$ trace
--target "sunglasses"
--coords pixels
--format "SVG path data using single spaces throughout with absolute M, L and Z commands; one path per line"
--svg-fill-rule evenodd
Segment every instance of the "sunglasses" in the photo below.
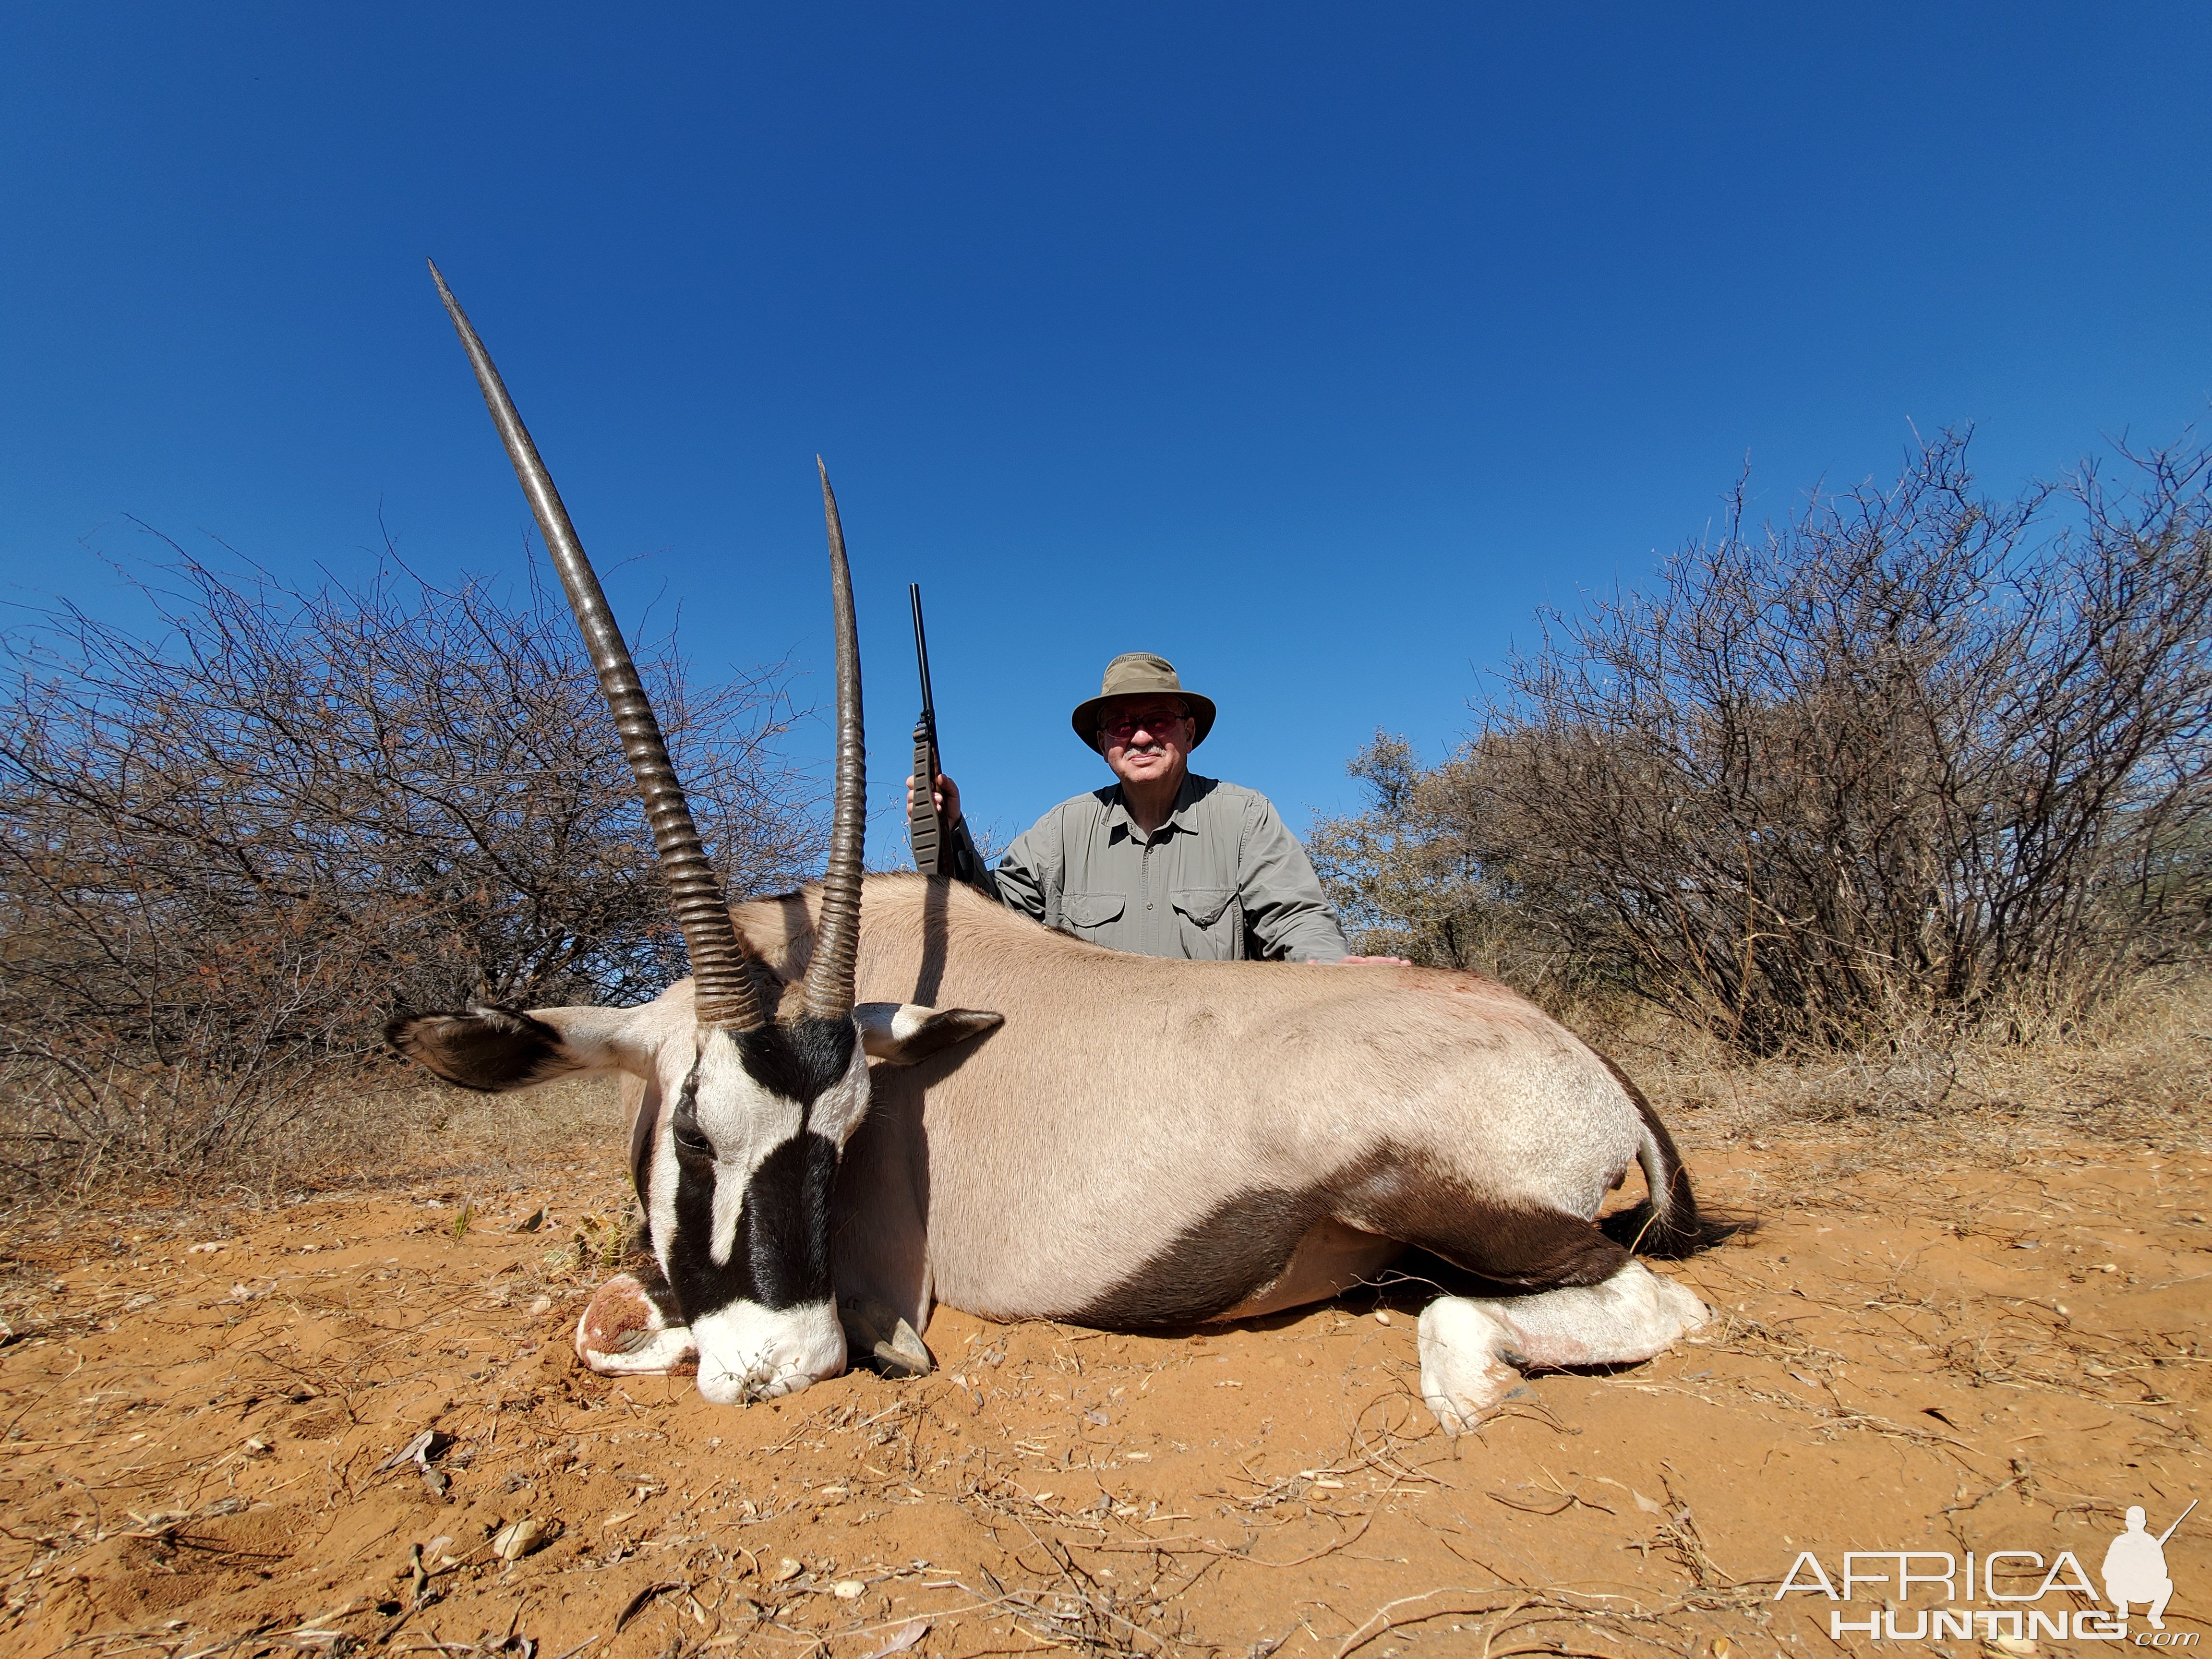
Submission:
M 1134 714 L 1124 714 L 1100 720 L 1099 729 L 1102 733 L 1116 737 L 1125 737 L 1139 729 L 1158 732 L 1170 722 L 1188 720 L 1188 712 L 1165 709 L 1151 709 Z

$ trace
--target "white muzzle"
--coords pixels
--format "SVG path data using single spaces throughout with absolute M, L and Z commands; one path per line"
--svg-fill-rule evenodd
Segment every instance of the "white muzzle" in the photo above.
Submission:
M 847 1346 L 834 1303 L 825 1302 L 776 1311 L 742 1301 L 701 1317 L 690 1327 L 698 1353 L 698 1386 L 703 1397 L 715 1404 L 737 1404 L 779 1397 L 841 1373 L 846 1368 Z

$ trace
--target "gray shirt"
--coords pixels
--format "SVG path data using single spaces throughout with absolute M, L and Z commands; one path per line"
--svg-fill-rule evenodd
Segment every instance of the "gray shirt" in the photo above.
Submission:
M 1073 798 L 1054 808 L 1011 844 L 994 871 L 979 872 L 978 885 L 1050 926 L 1113 949 L 1153 956 L 1206 960 L 1273 959 L 1334 961 L 1348 954 L 1346 943 L 1306 854 L 1263 795 L 1232 784 L 1188 774 L 1170 817 L 1147 840 L 1131 820 L 1119 784 Z

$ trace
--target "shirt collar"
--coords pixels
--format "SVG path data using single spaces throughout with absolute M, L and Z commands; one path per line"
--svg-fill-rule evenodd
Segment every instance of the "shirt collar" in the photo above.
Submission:
M 1194 817 L 1201 786 L 1208 781 L 1187 770 L 1172 810 L 1156 836 L 1172 829 L 1195 834 Z M 1128 812 L 1122 785 L 1118 782 L 1109 789 L 1103 823 L 1109 832 L 1118 827 L 1133 840 L 1136 828 Z
M 1206 781 L 1187 770 L 1185 777 L 1180 787 L 1175 805 L 1167 822 L 1183 830 L 1195 832 L 1194 817 L 1201 787 Z

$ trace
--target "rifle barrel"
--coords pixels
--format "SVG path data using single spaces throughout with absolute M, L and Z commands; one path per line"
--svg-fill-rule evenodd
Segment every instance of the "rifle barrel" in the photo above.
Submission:
M 921 603 L 918 583 L 909 583 L 909 594 L 921 690 L 923 716 L 934 736 L 933 702 Z
M 2172 1535 L 2182 1522 L 2197 1505 L 2197 1500 L 2192 1499 L 2189 1505 L 2169 1528 L 2159 1536 L 2159 1543 L 2162 1546 Z

